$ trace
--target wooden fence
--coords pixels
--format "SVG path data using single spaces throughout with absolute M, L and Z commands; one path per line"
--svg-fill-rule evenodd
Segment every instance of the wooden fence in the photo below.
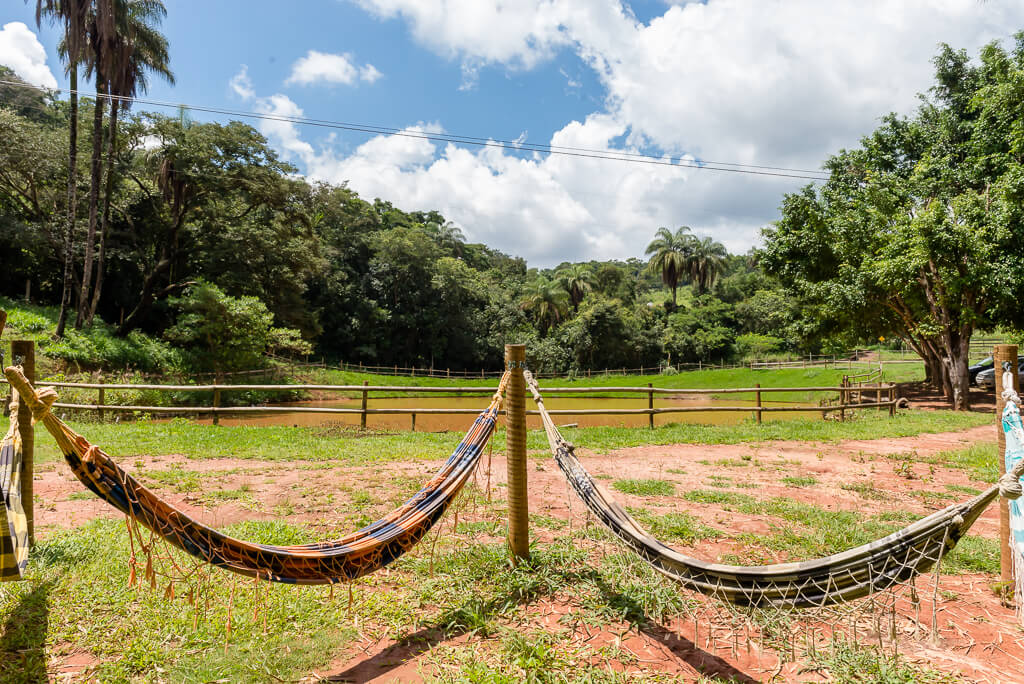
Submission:
M 496 387 L 349 385 L 226 384 L 178 385 L 115 383 L 39 382 L 46 386 L 96 391 L 97 401 L 91 404 L 57 402 L 55 408 L 79 411 L 95 411 L 102 421 L 108 412 L 211 416 L 215 425 L 223 414 L 235 415 L 296 413 L 360 415 L 360 426 L 365 428 L 368 415 L 411 415 L 411 429 L 415 430 L 416 415 L 458 415 L 479 413 L 477 408 L 370 408 L 369 400 L 370 393 L 487 395 L 496 391 Z M 654 415 L 701 412 L 750 412 L 760 424 L 763 414 L 775 412 L 821 412 L 823 420 L 830 413 L 838 412 L 843 420 L 847 411 L 868 408 L 887 409 L 893 416 L 898 402 L 896 384 L 876 382 L 873 386 L 858 380 L 856 385 L 845 381 L 840 387 L 764 387 L 701 389 L 685 389 L 648 387 L 554 387 L 544 389 L 545 397 L 570 396 L 597 397 L 612 394 L 645 395 L 647 407 L 633 408 L 566 409 L 549 410 L 550 415 L 577 416 L 608 415 L 648 415 L 649 426 L 654 427 Z M 297 391 L 347 394 L 361 399 L 359 408 L 293 406 L 223 406 L 223 393 L 233 391 Z M 111 404 L 106 401 L 107 391 L 203 392 L 212 394 L 211 404 L 204 406 L 148 406 Z M 690 406 L 654 407 L 654 396 L 733 395 L 752 394 L 754 406 Z M 839 396 L 836 403 L 828 402 L 819 406 L 763 406 L 762 395 L 780 392 L 835 392 Z M 863 400 L 873 392 L 875 401 Z M 534 409 L 527 415 L 539 415 Z

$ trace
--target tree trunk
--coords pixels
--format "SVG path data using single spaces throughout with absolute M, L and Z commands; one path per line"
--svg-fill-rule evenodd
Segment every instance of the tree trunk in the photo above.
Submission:
M 112 99 L 109 117 L 105 180 L 104 204 L 100 232 L 99 250 L 97 260 L 95 283 L 86 323 L 91 326 L 100 300 L 104 275 L 105 253 L 105 242 L 109 228 L 111 197 L 113 190 L 113 162 L 116 152 L 116 143 L 119 103 L 118 99 Z
M 74 237 L 76 219 L 77 149 L 78 98 L 78 76 L 77 63 L 71 61 L 69 72 L 69 104 L 70 108 L 69 129 L 69 149 L 67 203 L 67 222 L 64 238 L 64 267 L 61 303 L 55 335 L 59 338 L 63 337 L 66 325 L 68 308 L 71 301 Z
M 97 93 L 94 112 L 89 204 L 89 225 L 84 250 L 82 283 L 78 303 L 78 312 L 75 322 L 75 328 L 80 330 L 88 314 L 90 300 L 89 296 L 94 258 L 94 245 L 97 231 L 99 190 L 101 180 L 102 162 L 103 120 L 104 97 L 105 89 L 102 78 L 97 75 Z
M 952 352 L 944 359 L 946 367 L 948 380 L 951 386 L 952 400 L 952 409 L 958 411 L 964 411 L 969 410 L 969 385 L 968 354 L 969 338 L 965 338 L 952 348 Z

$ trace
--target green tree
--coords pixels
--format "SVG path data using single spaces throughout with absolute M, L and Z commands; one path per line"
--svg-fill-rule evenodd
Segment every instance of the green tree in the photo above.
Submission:
M 167 39 L 155 29 L 167 13 L 161 0 L 115 0 L 111 5 L 115 30 L 104 43 L 103 72 L 101 76 L 99 59 L 96 67 L 97 83 L 103 81 L 111 97 L 107 131 L 107 147 L 105 155 L 105 186 L 94 283 L 85 323 L 91 325 L 101 298 L 106 254 L 106 243 L 109 230 L 112 198 L 114 191 L 114 161 L 118 153 L 117 140 L 119 110 L 130 108 L 132 98 L 148 90 L 148 77 L 152 72 L 173 85 L 175 79 L 169 68 L 169 56 Z M 87 278 L 82 279 L 85 288 Z
M 647 246 L 645 254 L 651 257 L 648 267 L 651 272 L 660 274 L 663 283 L 671 289 L 673 306 L 677 305 L 677 290 L 680 280 L 690 271 L 692 250 L 696 240 L 688 226 L 682 226 L 673 234 L 669 229 L 662 227 L 658 229 L 655 239 Z
M 537 277 L 527 288 L 520 302 L 520 306 L 523 310 L 531 313 L 536 321 L 542 337 L 546 336 L 547 332 L 564 319 L 568 310 L 567 293 L 560 285 L 544 277 Z
M 129 210 L 134 216 L 129 240 L 134 247 L 130 274 L 121 274 L 140 284 L 137 293 L 128 304 L 130 310 L 117 332 L 122 335 L 144 323 L 154 303 L 192 284 L 196 274 L 187 267 L 187 260 L 198 239 L 206 232 L 222 230 L 225 223 L 235 224 L 264 207 L 280 207 L 291 198 L 291 187 L 284 177 L 294 171 L 293 167 L 280 161 L 263 137 L 251 127 L 239 122 L 196 124 L 176 118 L 148 115 L 146 135 L 160 142 L 156 147 L 136 156 L 132 172 L 138 191 Z
M 559 283 L 567 293 L 574 312 L 578 312 L 580 304 L 588 292 L 592 291 L 595 281 L 593 273 L 589 267 L 584 264 L 573 264 L 558 273 Z
M 710 291 L 719 275 L 724 271 L 728 254 L 724 246 L 710 237 L 702 239 L 694 239 L 690 245 L 688 264 L 688 270 L 691 278 L 696 288 L 696 294 L 700 295 Z
M 36 0 L 36 22 L 41 28 L 43 17 L 48 18 L 53 23 L 60 24 L 63 31 L 60 54 L 69 77 L 70 122 L 69 127 L 67 196 L 66 207 L 67 218 L 63 244 L 63 281 L 59 315 L 55 333 L 58 338 L 63 336 L 67 319 L 68 308 L 71 304 L 77 197 L 78 67 L 83 61 L 87 43 L 86 21 L 93 0 Z
M 1024 277 L 1024 243 L 1019 238 L 1023 228 L 1024 168 L 1017 143 L 1024 121 L 1019 95 L 1024 76 L 1024 35 L 1018 35 L 1016 50 L 1009 54 L 995 43 L 983 49 L 979 66 L 971 63 L 966 53 L 944 46 L 936 58 L 936 84 L 913 118 L 890 117 L 856 149 L 842 152 L 827 162 L 832 177 L 819 191 L 809 188 L 785 198 L 781 220 L 765 232 L 763 263 L 834 329 L 857 330 L 861 335 L 898 334 L 925 358 L 931 378 L 945 387 L 955 410 L 969 407 L 967 363 L 970 338 L 974 331 L 1020 321 L 1021 303 L 1013 285 Z
M 296 337 L 279 332 L 272 335 L 273 317 L 264 304 L 254 297 L 232 298 L 211 283 L 199 282 L 186 289 L 183 296 L 171 299 L 171 305 L 178 313 L 176 323 L 165 332 L 164 337 L 184 349 L 190 357 L 190 366 L 196 370 L 208 370 L 220 373 L 252 369 L 263 365 L 263 356 L 272 340 L 277 346 L 284 340 L 294 343 Z

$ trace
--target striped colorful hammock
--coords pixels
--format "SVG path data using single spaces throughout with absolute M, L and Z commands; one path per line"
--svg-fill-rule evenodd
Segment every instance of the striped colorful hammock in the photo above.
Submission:
M 331 584 L 353 580 L 388 565 L 420 541 L 441 517 L 472 474 L 487 441 L 492 435 L 508 373 L 504 376 L 488 407 L 476 419 L 472 427 L 437 474 L 404 504 L 383 518 L 341 539 L 297 546 L 278 546 L 252 543 L 230 537 L 193 519 L 180 510 L 163 501 L 116 464 L 101 450 L 73 431 L 49 411 L 57 393 L 50 387 L 36 392 L 18 368 L 8 368 L 3 372 L 31 410 L 34 420 L 42 422 L 57 442 L 73 472 L 88 489 L 133 520 L 139 522 L 170 543 L 200 560 L 239 574 L 270 581 L 297 584 Z

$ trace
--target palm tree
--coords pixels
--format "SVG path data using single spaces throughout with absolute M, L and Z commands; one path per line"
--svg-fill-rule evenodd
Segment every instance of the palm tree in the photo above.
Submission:
M 55 334 L 58 338 L 63 336 L 67 318 L 67 311 L 71 301 L 74 236 L 76 216 L 78 101 L 78 66 L 83 60 L 86 44 L 86 19 L 93 0 L 36 0 L 36 23 L 41 28 L 43 16 L 50 18 L 51 23 L 60 23 L 64 31 L 60 53 L 69 77 L 69 141 L 67 203 L 67 219 L 64 238 L 64 262 L 63 285 L 60 310 Z
M 724 246 L 710 237 L 699 240 L 695 240 L 692 246 L 690 273 L 697 290 L 697 294 L 702 294 L 710 290 L 714 283 L 725 268 L 725 260 L 728 254 Z
M 668 229 L 664 227 L 659 228 L 653 241 L 648 245 L 645 254 L 651 257 L 648 267 L 652 272 L 660 272 L 663 283 L 671 288 L 673 307 L 677 302 L 677 290 L 680 279 L 690 270 L 692 249 L 696 239 L 692 234 L 691 228 L 687 226 L 680 226 L 674 234 Z
M 174 77 L 169 68 L 168 41 L 155 28 L 167 13 L 163 3 L 158 0 L 118 0 L 115 4 L 117 29 L 113 38 L 109 58 L 107 78 L 111 99 L 108 126 L 104 196 L 94 288 L 86 322 L 91 325 L 100 300 L 104 273 L 105 243 L 109 227 L 111 198 L 113 191 L 113 161 L 116 154 L 116 141 L 119 109 L 123 106 L 127 110 L 131 105 L 131 98 L 148 90 L 148 72 L 152 72 L 173 85 Z
M 532 311 L 537 321 L 542 337 L 546 336 L 548 330 L 562 320 L 567 312 L 567 293 L 561 286 L 546 278 L 540 277 L 529 285 L 520 304 L 520 308 L 526 311 Z
M 595 278 L 589 266 L 582 264 L 572 264 L 558 274 L 560 278 L 560 284 L 567 293 L 574 312 L 578 312 L 579 305 L 583 300 L 587 292 L 592 291 L 595 284 Z

